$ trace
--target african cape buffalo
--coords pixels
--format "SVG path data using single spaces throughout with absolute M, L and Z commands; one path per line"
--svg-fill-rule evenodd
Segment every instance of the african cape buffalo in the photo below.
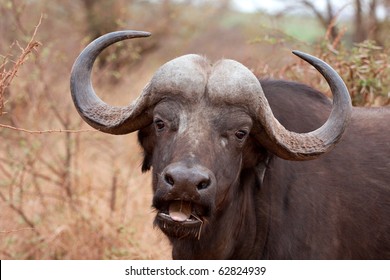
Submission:
M 168 237 L 172 245 L 172 257 L 179 259 L 390 259 L 390 132 L 388 127 L 390 119 L 390 108 L 374 109 L 352 108 L 348 91 L 338 74 L 328 65 L 315 57 L 299 52 L 294 53 L 314 66 L 325 78 L 329 84 L 333 95 L 333 105 L 324 95 L 306 85 L 285 81 L 258 80 L 245 66 L 233 60 L 222 60 L 212 65 L 206 58 L 196 55 L 186 55 L 170 61 L 161 67 L 146 86 L 139 98 L 126 107 L 109 106 L 97 97 L 91 85 L 91 71 L 94 61 L 102 50 L 115 42 L 130 38 L 147 37 L 150 33 L 135 31 L 119 31 L 102 36 L 86 47 L 74 63 L 71 76 L 71 92 L 76 108 L 84 120 L 93 127 L 106 133 L 121 134 L 139 131 L 138 138 L 144 152 L 143 171 L 153 170 L 153 206 L 156 211 L 155 223 Z

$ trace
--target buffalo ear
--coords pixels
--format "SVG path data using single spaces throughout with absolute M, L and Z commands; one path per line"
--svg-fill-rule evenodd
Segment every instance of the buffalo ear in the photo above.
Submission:
M 144 157 L 141 169 L 143 171 L 141 172 L 146 172 L 150 170 L 152 166 L 153 162 L 153 153 L 155 141 L 154 140 L 154 133 L 152 133 L 151 125 L 147 127 L 139 130 L 138 133 L 138 141 L 140 145 L 143 149 L 143 153 Z
M 144 158 L 141 169 L 143 173 L 144 173 L 150 170 L 152 165 L 152 156 L 151 156 L 148 154 L 144 153 Z

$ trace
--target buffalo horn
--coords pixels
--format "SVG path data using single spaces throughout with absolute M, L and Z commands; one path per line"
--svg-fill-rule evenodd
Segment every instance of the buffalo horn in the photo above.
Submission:
M 264 98 L 262 101 L 264 105 L 258 113 L 257 118 L 262 127 L 261 132 L 256 135 L 258 141 L 279 157 L 290 160 L 304 160 L 315 159 L 320 155 L 330 150 L 340 139 L 351 117 L 352 106 L 350 96 L 347 88 L 340 76 L 328 64 L 313 56 L 297 51 L 293 51 L 293 53 L 316 68 L 329 84 L 333 97 L 333 106 L 329 117 L 325 123 L 318 129 L 307 133 L 295 133 L 284 128 L 273 115 L 268 103 Z
M 94 62 L 99 54 L 110 45 L 122 40 L 134 38 L 147 37 L 151 35 L 147 32 L 127 30 L 109 33 L 98 38 L 92 42 L 83 50 L 74 63 L 71 74 L 71 82 L 70 87 L 73 100 L 78 111 L 81 116 L 88 124 L 97 129 L 110 134 L 126 134 L 137 130 L 147 125 L 151 122 L 151 118 L 147 111 L 152 102 L 151 98 L 148 94 L 147 87 L 143 92 L 134 102 L 127 106 L 111 106 L 102 101 L 96 94 L 92 86 L 91 79 L 91 72 Z

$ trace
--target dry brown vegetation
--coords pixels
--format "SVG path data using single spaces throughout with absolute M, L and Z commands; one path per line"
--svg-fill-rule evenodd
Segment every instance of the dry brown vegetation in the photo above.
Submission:
M 94 85 L 98 93 L 105 101 L 115 105 L 125 105 L 137 96 L 159 65 L 177 56 L 193 52 L 203 54 L 214 60 L 224 57 L 235 59 L 247 65 L 256 73 L 268 77 L 289 77 L 318 86 L 317 82 L 302 74 L 309 69 L 290 55 L 290 48 L 297 46 L 319 53 L 347 75 L 354 66 L 358 68 L 370 92 L 364 99 L 363 105 L 374 103 L 388 104 L 389 84 L 384 82 L 389 73 L 389 55 L 372 44 L 357 46 L 356 50 L 368 63 L 358 67 L 356 62 L 341 60 L 349 55 L 347 48 L 318 44 L 298 43 L 280 31 L 264 27 L 265 22 L 272 22 L 265 14 L 245 15 L 230 11 L 224 4 L 198 7 L 166 1 L 150 4 L 146 1 L 101 1 L 104 5 L 100 6 L 89 1 L 12 1 L 0 1 L 0 75 L 0 259 L 170 259 L 169 246 L 164 236 L 152 227 L 154 215 L 151 205 L 151 189 L 150 174 L 141 174 L 142 155 L 134 134 L 122 136 L 114 136 L 96 132 L 83 123 L 73 106 L 69 90 L 69 74 L 73 61 L 83 47 L 97 35 L 116 29 L 132 29 L 150 31 L 154 34 L 151 39 L 122 43 L 107 50 L 95 68 Z M 377 72 L 369 80 L 365 65 L 378 66 Z M 364 91 L 364 87 L 357 88 L 353 75 L 348 85 L 358 93 Z M 111 14 L 107 15 L 107 3 L 112 4 Z M 319 31 L 319 38 L 325 38 L 325 32 Z M 378 78 L 382 84 L 373 83 Z M 42 15 L 42 23 L 36 28 Z

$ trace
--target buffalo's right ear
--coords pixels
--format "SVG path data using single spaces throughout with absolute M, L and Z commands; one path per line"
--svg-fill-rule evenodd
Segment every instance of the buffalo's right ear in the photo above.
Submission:
M 138 133 L 138 141 L 140 145 L 143 149 L 143 153 L 144 157 L 141 169 L 143 171 L 141 172 L 146 172 L 150 170 L 152 166 L 153 157 L 153 153 L 155 141 L 154 140 L 153 125 L 151 125 L 147 127 L 139 130 Z
M 151 156 L 145 153 L 144 154 L 144 158 L 141 169 L 143 173 L 144 173 L 150 170 L 151 166 L 152 166 L 151 157 Z

